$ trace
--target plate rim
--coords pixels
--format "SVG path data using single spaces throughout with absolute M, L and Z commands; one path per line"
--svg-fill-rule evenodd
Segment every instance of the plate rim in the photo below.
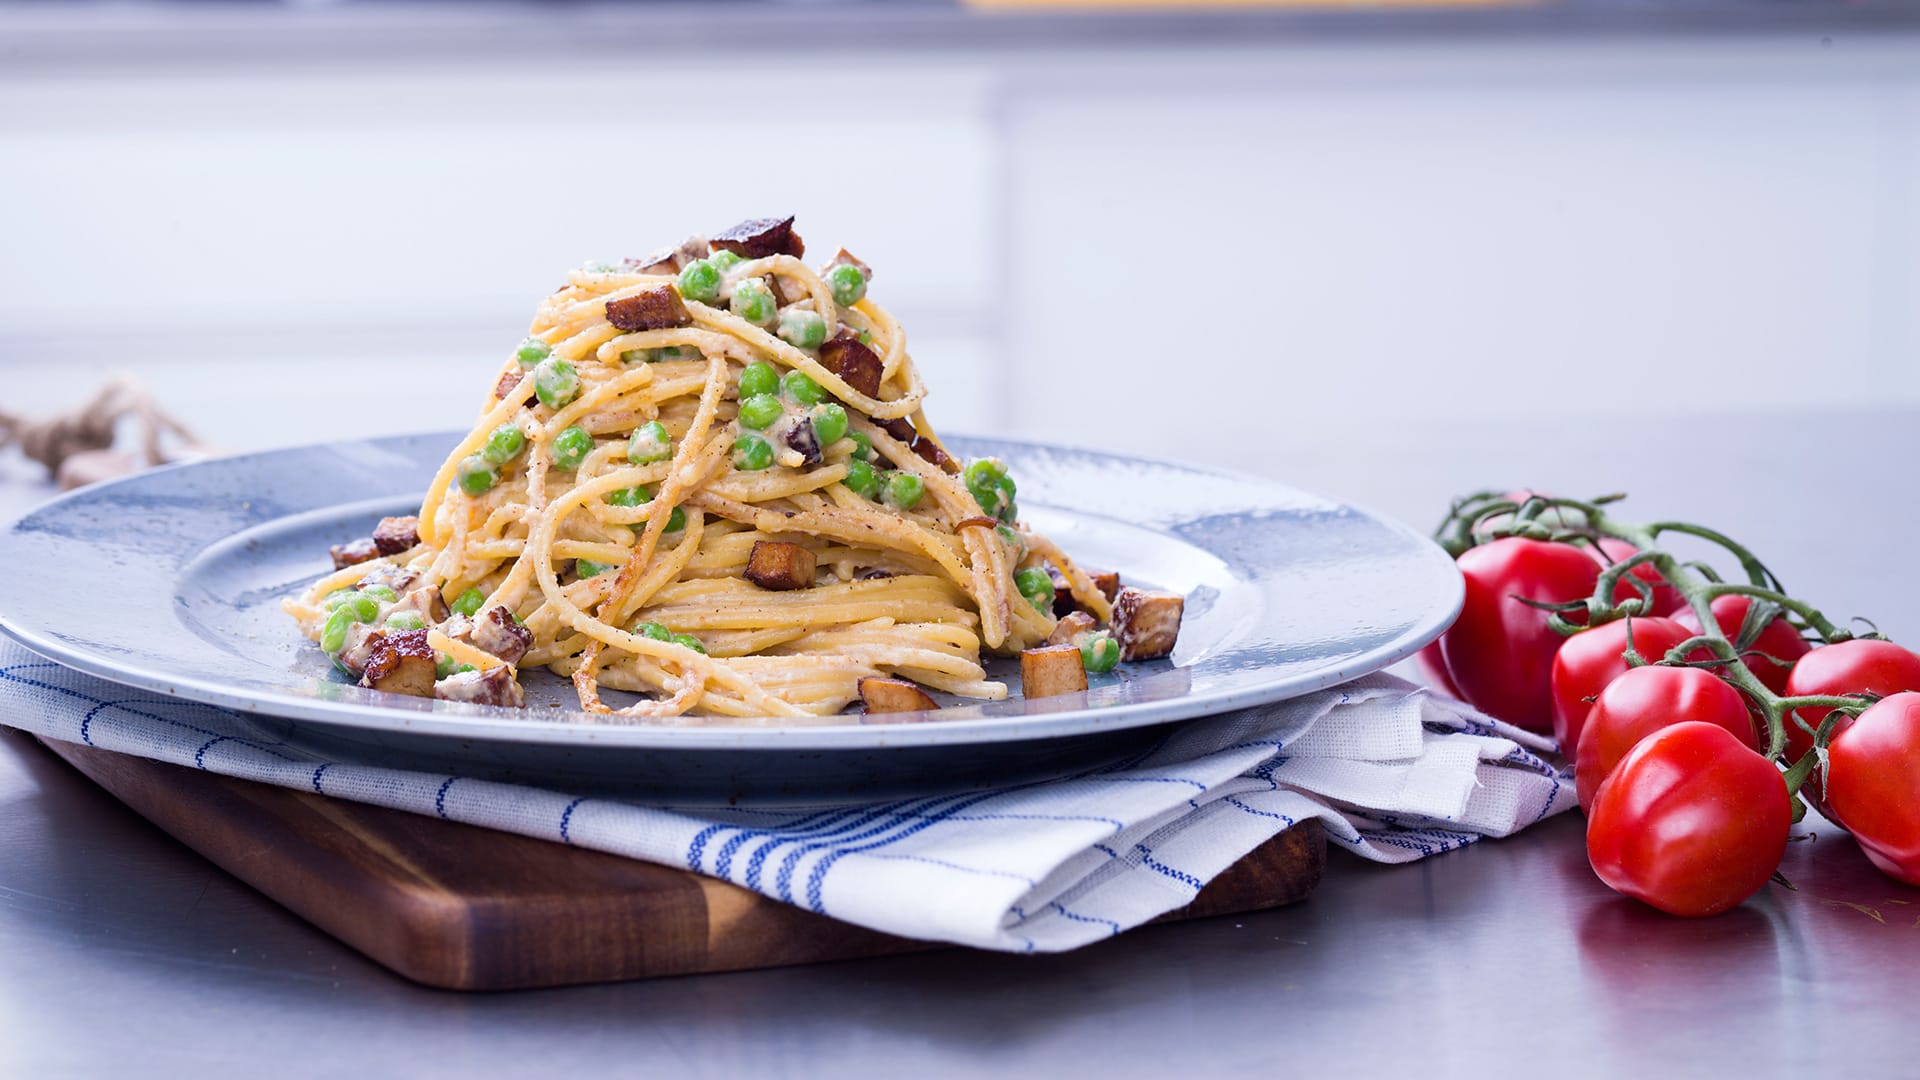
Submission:
M 1292 699 L 1380 671 L 1415 655 L 1452 626 L 1464 603 L 1464 581 L 1456 571 L 1449 579 L 1449 600 L 1410 630 L 1333 670 L 1203 695 L 1005 716 L 946 720 L 910 718 L 875 724 L 848 713 L 846 723 L 790 725 L 692 725 L 595 723 L 572 719 L 590 715 L 571 708 L 540 719 L 525 718 L 522 710 L 437 702 L 432 709 L 381 707 L 309 697 L 282 691 L 237 691 L 219 681 L 118 665 L 109 657 L 37 632 L 0 610 L 0 633 L 41 657 L 115 684 L 245 713 L 335 728 L 562 748 L 568 747 L 671 750 L 836 751 L 1027 742 L 1174 723 Z M 1432 539 L 1390 515 L 1265 477 L 1209 465 L 1028 440 L 949 433 L 954 437 L 1192 472 L 1242 485 L 1279 489 L 1351 511 L 1414 542 L 1435 565 L 1452 569 L 1455 563 Z M 242 460 L 347 446 L 460 436 L 454 432 L 418 432 L 314 442 L 172 463 L 57 495 L 4 522 L 1 541 L 44 513 L 164 474 Z

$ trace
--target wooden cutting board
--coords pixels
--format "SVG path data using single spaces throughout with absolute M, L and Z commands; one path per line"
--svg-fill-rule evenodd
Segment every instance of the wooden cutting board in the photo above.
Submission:
M 211 861 L 373 960 L 414 981 L 453 990 L 506 990 L 789 965 L 945 947 L 887 935 L 831 920 L 712 878 L 602 853 L 213 774 L 57 741 L 44 744 L 122 802 Z M 1318 885 L 1325 862 L 1325 838 L 1318 822 L 1308 822 L 1277 836 L 1207 885 L 1190 906 L 1162 917 L 1166 921 L 1264 909 L 1300 901 Z

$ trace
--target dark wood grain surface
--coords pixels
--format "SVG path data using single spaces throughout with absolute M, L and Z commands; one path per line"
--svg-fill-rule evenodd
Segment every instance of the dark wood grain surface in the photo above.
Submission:
M 837 922 L 713 878 L 597 852 L 175 766 L 51 740 L 49 748 L 128 806 L 230 873 L 382 965 L 429 986 L 468 990 L 519 989 L 790 965 L 942 947 Z M 1274 907 L 1304 899 L 1318 885 L 1325 862 L 1325 837 L 1316 821 L 1276 836 L 1203 889 L 1193 904 L 1162 919 L 1187 919 Z

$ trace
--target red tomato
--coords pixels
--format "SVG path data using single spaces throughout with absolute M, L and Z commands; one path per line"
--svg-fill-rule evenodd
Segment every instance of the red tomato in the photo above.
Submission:
M 1455 686 L 1446 668 L 1439 640 L 1436 640 L 1419 651 L 1415 658 L 1416 666 L 1428 683 L 1436 689 L 1456 699 L 1461 698 L 1461 694 Z
M 1631 624 L 1632 645 L 1639 655 L 1650 662 L 1660 660 L 1667 651 L 1694 636 L 1673 620 L 1655 617 L 1622 619 L 1580 632 L 1563 641 L 1555 657 L 1551 675 L 1553 731 L 1563 754 L 1572 759 L 1576 756 L 1581 729 L 1596 697 L 1614 679 L 1629 670 L 1625 658 Z
M 1577 793 L 1581 807 L 1591 809 L 1600 786 L 1639 742 L 1661 730 L 1683 722 L 1705 722 L 1722 728 L 1757 755 L 1760 748 L 1744 698 L 1737 690 L 1710 672 L 1697 668 L 1648 666 L 1630 670 L 1616 678 L 1601 692 L 1583 726 L 1575 756 Z
M 1777 618 L 1762 630 L 1752 649 L 1791 664 L 1807 653 L 1811 647 L 1785 619 Z M 1737 637 L 1753 599 L 1740 595 L 1724 595 L 1712 599 L 1710 608 L 1723 635 L 1731 641 Z M 1785 694 L 1790 668 L 1759 657 L 1750 657 L 1743 662 L 1767 688 L 1776 694 Z M 1691 609 L 1683 609 L 1672 616 L 1674 620 L 1696 634 L 1701 632 L 1701 621 Z
M 1920 800 L 1914 797 L 1920 790 L 1920 693 L 1902 691 L 1872 705 L 1829 742 L 1829 768 L 1826 789 L 1833 815 L 1855 838 L 1875 866 L 1894 879 L 1920 886 Z
M 1672 914 L 1693 917 L 1716 914 L 1732 908 L 1764 886 L 1776 870 L 1787 842 L 1791 819 L 1790 800 L 1780 771 L 1719 724 L 1689 721 L 1664 728 L 1639 742 L 1597 792 L 1589 818 L 1587 844 L 1590 866 L 1610 888 Z
M 1510 537 L 1472 548 L 1459 557 L 1458 566 L 1465 579 L 1465 599 L 1460 617 L 1441 639 L 1441 654 L 1450 677 L 1465 701 L 1502 720 L 1539 732 L 1551 729 L 1550 682 L 1551 664 L 1562 638 L 1547 625 L 1548 614 L 1521 602 L 1516 596 L 1552 603 L 1580 600 L 1592 594 L 1600 568 L 1583 550 L 1573 545 Z
M 1856 639 L 1817 647 L 1798 660 L 1788 676 L 1785 696 L 1819 695 L 1825 696 L 1867 693 L 1890 695 L 1903 691 L 1920 690 L 1920 655 L 1885 640 Z M 1789 716 L 1786 726 L 1789 765 L 1813 747 L 1813 736 L 1805 732 Z M 1803 788 L 1822 815 L 1833 818 L 1826 804 L 1819 773 L 1816 769 Z M 1831 710 L 1822 708 L 1795 710 L 1812 727 L 1816 729 Z
M 1661 616 L 1680 610 L 1686 605 L 1683 596 L 1649 564 L 1641 564 L 1628 571 L 1628 576 L 1638 578 L 1652 587 L 1652 608 L 1647 614 Z M 1613 537 L 1601 537 L 1597 540 L 1598 550 L 1589 549 L 1590 554 L 1605 567 L 1638 554 L 1639 549 L 1627 542 Z M 1622 578 L 1615 587 L 1613 598 L 1616 605 L 1630 598 L 1639 598 L 1640 594 L 1634 585 Z

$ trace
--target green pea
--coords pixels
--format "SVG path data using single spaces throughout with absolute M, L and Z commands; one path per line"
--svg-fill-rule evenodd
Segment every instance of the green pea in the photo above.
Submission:
M 741 471 L 758 471 L 766 469 L 773 464 L 774 457 L 772 447 L 761 437 L 749 434 L 739 437 L 733 445 L 732 458 L 734 466 Z
M 1025 558 L 1027 551 L 1027 543 L 1024 536 L 1005 524 L 996 526 L 996 531 L 1014 552 L 1013 559 L 1016 563 Z
M 671 632 L 661 624 L 656 622 L 644 622 L 634 625 L 632 632 L 640 636 L 653 640 L 666 641 L 672 638 Z
M 577 559 L 575 566 L 577 579 L 584 580 L 592 578 L 613 569 L 612 566 L 584 559 Z
M 714 265 L 711 260 L 696 260 L 681 269 L 678 278 L 679 290 L 684 298 L 710 304 L 718 298 L 722 280 L 721 270 Z
M 924 481 L 917 475 L 902 471 L 895 471 L 886 482 L 885 500 L 887 504 L 901 510 L 910 510 L 920 502 L 924 492 Z
M 763 361 L 754 361 L 746 366 L 742 372 L 739 382 L 739 397 L 743 400 L 751 396 L 777 394 L 780 384 L 779 376 L 772 365 Z
M 845 262 L 830 268 L 826 279 L 832 291 L 835 303 L 844 306 L 850 306 L 858 303 L 864 297 L 867 286 L 867 279 L 857 266 Z
M 326 610 L 331 611 L 335 610 L 342 604 L 356 595 L 354 590 L 350 588 L 342 588 L 333 591 L 321 600 L 321 606 Z
M 1002 477 L 996 483 L 997 501 L 1000 508 L 997 515 L 1001 520 L 1010 522 L 1016 519 L 1018 514 L 1015 498 L 1016 486 L 1011 477 Z
M 372 623 L 379 615 L 379 603 L 376 598 L 363 592 L 349 600 L 336 610 L 336 615 L 341 611 L 348 612 L 352 621 L 362 623 Z
M 485 596 L 478 588 L 470 587 L 461 594 L 451 605 L 451 610 L 458 614 L 470 617 L 478 613 L 484 604 Z
M 385 626 L 389 629 L 404 631 L 424 629 L 426 623 L 422 616 L 415 612 L 409 611 L 403 611 L 392 614 L 387 620 Z
M 564 429 L 554 438 L 550 451 L 550 460 L 555 467 L 565 470 L 576 469 L 594 448 L 594 439 L 583 427 L 576 425 Z
M 874 336 L 870 330 L 862 329 L 857 333 L 857 339 L 862 345 L 871 346 L 874 341 Z
M 1103 631 L 1086 637 L 1079 645 L 1084 669 L 1090 673 L 1104 673 L 1112 671 L 1119 661 L 1120 651 L 1118 644 L 1107 631 Z
M 855 458 L 847 463 L 847 474 L 843 482 L 848 489 L 865 498 L 872 499 L 880 492 L 883 484 L 879 474 L 870 463 Z
M 1055 589 L 1050 576 L 1045 569 L 1038 567 L 1029 567 L 1015 572 L 1014 582 L 1019 592 L 1037 609 L 1043 612 L 1051 612 L 1055 597 Z
M 872 445 L 870 437 L 860 431 L 852 431 L 847 435 L 855 444 L 853 459 L 864 461 L 870 460 L 872 456 Z
M 794 370 L 786 373 L 782 380 L 782 387 L 787 395 L 800 402 L 810 405 L 820 403 L 825 395 L 821 387 L 804 372 Z
M 454 666 L 454 661 L 449 657 L 443 654 L 436 654 L 436 680 L 443 680 L 451 676 Z
M 673 453 L 671 437 L 664 425 L 656 419 L 634 430 L 630 437 L 627 454 L 629 462 L 636 465 L 654 463 L 670 459 Z
M 765 430 L 782 416 L 783 408 L 778 398 L 772 395 L 762 394 L 750 397 L 744 400 L 739 407 L 738 419 L 742 426 L 754 430 Z
M 503 465 L 515 458 L 524 450 L 525 436 L 519 428 L 511 424 L 503 424 L 490 433 L 481 451 L 481 457 L 492 465 Z
M 1007 470 L 1003 462 L 995 458 L 979 458 L 971 461 L 966 465 L 963 475 L 965 483 L 971 488 L 1007 474 Z
M 810 414 L 815 435 L 822 449 L 829 446 L 846 435 L 849 425 L 848 417 L 843 407 L 834 403 L 824 403 L 814 407 Z
M 672 510 L 664 527 L 665 532 L 674 532 L 684 529 L 686 522 L 686 516 L 682 507 L 676 506 Z
M 983 511 L 1004 521 L 1011 521 L 1016 515 L 1014 500 L 1016 486 L 1001 461 L 991 458 L 983 458 L 969 462 L 962 475 L 965 484 Z
M 361 596 L 370 597 L 379 602 L 390 603 L 396 602 L 400 599 L 398 593 L 390 587 L 383 584 L 375 583 L 361 587 L 359 591 Z
M 320 642 L 323 651 L 331 655 L 336 654 L 343 648 L 349 629 L 358 621 L 350 608 L 344 606 L 335 610 L 329 617 L 323 627 Z
M 471 672 L 478 670 L 474 665 L 466 663 L 460 663 L 454 666 L 450 674 L 455 675 Z
M 754 324 L 763 326 L 771 324 L 774 320 L 777 309 L 777 305 L 772 293 L 762 279 L 750 278 L 734 287 L 729 303 L 730 310 L 736 315 Z
M 1001 476 L 990 480 L 979 486 L 968 484 L 969 489 L 982 511 L 1003 521 L 1012 521 L 1017 515 L 1017 507 L 1014 499 L 1015 485 L 1010 477 Z
M 805 349 L 816 349 L 824 342 L 826 335 L 826 323 L 822 316 L 815 312 L 790 306 L 780 313 L 778 335 L 794 347 Z
M 736 252 L 728 249 L 722 249 L 713 253 L 708 257 L 708 261 L 723 272 L 744 261 L 743 257 Z
M 534 369 L 534 382 L 536 395 L 541 403 L 552 409 L 558 409 L 578 398 L 581 388 L 580 380 L 573 366 L 565 360 L 549 357 Z
M 477 454 L 462 459 L 457 468 L 457 482 L 462 491 L 469 496 L 477 497 L 492 489 L 498 483 L 499 477 L 497 471 L 482 457 Z
M 546 359 L 550 354 L 550 346 L 539 338 L 529 336 L 516 349 L 515 358 L 522 367 L 531 367 Z
M 668 639 L 673 643 L 690 649 L 705 656 L 707 651 L 702 642 L 692 635 L 684 633 L 675 633 Z

